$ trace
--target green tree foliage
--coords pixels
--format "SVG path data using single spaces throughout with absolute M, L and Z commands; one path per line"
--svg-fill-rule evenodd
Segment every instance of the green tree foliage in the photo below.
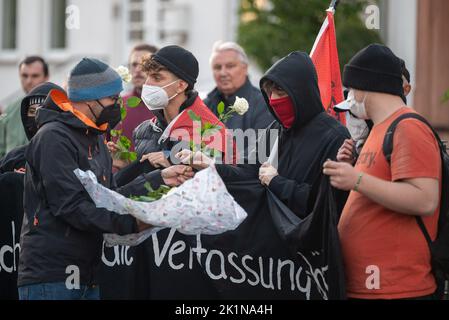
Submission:
M 310 52 L 314 42 L 326 15 L 325 11 L 330 4 L 330 0 L 273 0 L 269 1 L 257 0 L 241 0 L 240 13 L 240 22 L 238 30 L 238 41 L 245 49 L 248 55 L 264 70 L 268 69 L 275 61 L 293 51 L 298 50 Z M 360 0 L 342 0 L 336 9 L 335 20 L 340 66 L 343 67 L 355 53 L 370 43 L 381 42 L 379 34 L 376 30 L 367 29 L 364 22 L 364 9 L 368 2 Z
M 449 88 L 444 94 L 441 99 L 443 103 L 448 102 L 449 100 Z

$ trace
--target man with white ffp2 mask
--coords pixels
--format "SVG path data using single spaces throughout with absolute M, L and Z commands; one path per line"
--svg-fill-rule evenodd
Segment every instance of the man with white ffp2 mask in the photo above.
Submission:
M 153 55 L 144 59 L 142 67 L 148 77 L 142 89 L 141 97 L 145 105 L 156 115 L 154 119 L 145 121 L 134 130 L 133 138 L 138 158 L 143 164 L 146 160 L 155 168 L 171 166 L 169 159 L 170 152 L 175 143 L 169 136 L 178 129 L 182 128 L 189 131 L 192 126 L 191 119 L 187 116 L 189 111 L 212 123 L 217 123 L 218 119 L 201 100 L 194 88 L 199 72 L 198 62 L 192 53 L 181 47 L 172 45 L 162 48 Z
M 184 105 L 194 101 L 198 95 L 193 89 L 199 72 L 198 62 L 191 52 L 177 46 L 166 46 L 155 53 L 153 56 L 143 59 L 142 68 L 148 76 L 143 86 L 141 96 L 142 100 L 146 106 L 156 117 L 150 120 L 146 120 L 133 131 L 133 138 L 138 158 L 143 161 L 148 160 L 153 167 L 167 167 L 171 164 L 168 160 L 168 150 L 171 148 L 165 143 L 161 143 L 160 139 L 164 131 L 170 123 L 182 110 Z
M 142 99 L 149 110 L 153 111 L 156 110 L 162 110 L 168 106 L 170 100 L 176 97 L 179 93 L 177 92 L 170 97 L 168 96 L 167 91 L 163 90 L 178 82 L 181 79 L 177 79 L 170 83 L 161 87 L 157 86 L 149 85 L 144 84 L 142 91 Z

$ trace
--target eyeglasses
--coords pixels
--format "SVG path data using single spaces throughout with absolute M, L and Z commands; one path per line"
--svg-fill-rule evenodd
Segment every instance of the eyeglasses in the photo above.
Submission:
M 108 97 L 114 101 L 114 105 L 116 105 L 120 98 L 120 95 L 116 95 Z M 96 100 L 100 106 L 104 109 L 106 107 L 99 101 L 101 100 Z
M 114 100 L 115 104 L 120 98 L 120 95 L 117 95 L 109 97 Z

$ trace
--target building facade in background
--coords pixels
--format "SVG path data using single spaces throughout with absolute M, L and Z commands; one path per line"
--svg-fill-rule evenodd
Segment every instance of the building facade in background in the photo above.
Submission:
M 217 40 L 235 40 L 238 17 L 239 0 L 97 0 L 93 1 L 81 0 L 0 0 L 0 105 L 4 106 L 21 92 L 17 64 L 27 55 L 41 55 L 50 63 L 51 81 L 63 84 L 71 68 L 84 56 L 97 57 L 107 62 L 112 66 L 125 65 L 130 50 L 136 43 L 145 42 L 159 46 L 170 44 L 178 44 L 187 48 L 195 54 L 200 64 L 200 73 L 197 86 L 200 91 L 205 93 L 214 87 L 212 74 L 209 65 L 209 57 L 213 43 Z
M 136 43 L 145 42 L 159 46 L 178 44 L 192 51 L 198 58 L 201 67 L 197 88 L 203 96 L 214 87 L 209 57 L 213 43 L 218 40 L 236 40 L 240 0 L 15 0 L 0 0 L 0 105 L 5 106 L 7 102 L 15 99 L 21 90 L 17 70 L 18 62 L 27 55 L 41 55 L 49 61 L 52 81 L 62 85 L 70 69 L 84 56 L 93 56 L 104 60 L 113 66 L 126 64 L 129 51 Z M 441 104 L 441 96 L 449 87 L 449 18 L 449 0 L 379 0 L 380 33 L 383 40 L 397 55 L 404 59 L 411 76 L 413 89 L 408 98 L 409 104 L 426 116 L 445 137 L 449 138 L 449 103 Z M 264 70 L 259 70 L 251 64 L 250 73 L 253 83 L 257 83 Z M 260 0 L 263 4 L 269 0 Z

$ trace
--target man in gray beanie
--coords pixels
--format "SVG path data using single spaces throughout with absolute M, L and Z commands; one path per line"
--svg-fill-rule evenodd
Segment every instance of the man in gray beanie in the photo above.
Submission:
M 351 114 L 360 119 L 372 120 L 374 125 L 354 167 L 350 163 L 327 161 L 324 165 L 324 174 L 329 175 L 332 186 L 342 190 L 352 190 L 341 215 L 339 223 L 339 232 L 346 272 L 348 298 L 360 299 L 430 299 L 437 288 L 432 272 L 429 248 L 417 221 L 421 222 L 432 239 L 436 237 L 438 223 L 440 200 L 440 185 L 442 178 L 442 168 L 439 144 L 430 127 L 420 120 L 416 119 L 417 113 L 404 104 L 401 60 L 387 47 L 374 43 L 356 54 L 345 67 L 343 75 L 343 83 L 349 90 L 347 103 L 349 104 Z M 392 150 L 389 154 L 384 152 L 386 138 L 390 137 Z
M 36 121 L 39 130 L 30 143 L 25 153 L 27 162 L 26 169 L 24 199 L 24 216 L 21 241 L 21 249 L 18 278 L 19 298 L 23 300 L 32 300 L 99 299 L 98 276 L 98 267 L 101 259 L 102 233 L 130 234 L 150 227 L 127 215 L 120 215 L 102 208 L 97 208 L 74 173 L 77 168 L 84 171 L 91 170 L 105 187 L 113 187 L 112 160 L 101 135 L 110 127 L 115 126 L 120 120 L 119 94 L 122 90 L 122 81 L 119 75 L 106 64 L 96 59 L 85 58 L 71 71 L 68 83 L 68 98 L 63 91 L 52 90 L 42 106 L 37 112 Z M 125 195 L 137 195 L 146 193 L 144 182 L 150 182 L 153 188 L 158 188 L 160 184 L 177 185 L 193 175 L 190 168 L 183 166 L 174 166 L 162 171 L 157 170 L 117 190 Z

